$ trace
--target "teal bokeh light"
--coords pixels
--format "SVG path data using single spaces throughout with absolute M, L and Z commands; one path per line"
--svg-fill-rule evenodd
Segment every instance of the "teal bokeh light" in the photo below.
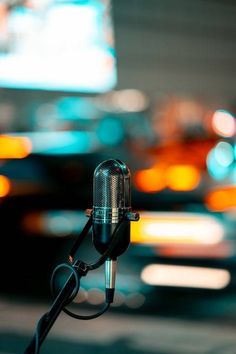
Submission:
M 93 104 L 92 100 L 89 98 L 67 96 L 60 99 L 56 102 L 57 109 L 59 118 L 63 119 L 64 120 L 81 120 L 93 119 L 97 118 L 98 113 Z
M 219 142 L 214 149 L 215 153 L 215 157 L 218 163 L 223 166 L 226 167 L 228 167 L 233 163 L 234 159 L 234 150 L 231 144 L 221 141 L 223 142 Z
M 57 155 L 80 154 L 84 154 L 94 152 L 98 148 L 98 144 L 96 134 L 91 132 L 83 131 L 61 131 L 57 132 L 35 132 L 15 133 L 14 136 L 22 136 L 26 137 L 31 141 L 32 147 L 32 153 L 36 154 L 49 155 Z
M 97 135 L 100 142 L 105 145 L 112 146 L 116 146 L 120 144 L 123 140 L 125 136 L 123 125 L 121 121 L 117 118 L 113 117 L 108 117 L 104 119 L 100 122 L 100 123 L 97 130 Z
M 219 180 L 226 178 L 227 176 L 230 172 L 232 168 L 232 165 L 234 161 L 234 150 L 231 144 L 221 141 L 223 142 L 220 142 L 212 149 L 208 155 L 207 160 L 207 167 L 210 174 L 214 179 Z

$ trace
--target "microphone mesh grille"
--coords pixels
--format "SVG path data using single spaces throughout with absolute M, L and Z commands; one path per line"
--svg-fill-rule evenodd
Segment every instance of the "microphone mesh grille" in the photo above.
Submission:
M 121 169 L 119 165 L 116 160 L 108 160 L 103 163 L 99 165 L 95 172 L 94 177 L 94 182 L 93 205 L 96 207 L 115 208 L 124 207 L 124 177 Z

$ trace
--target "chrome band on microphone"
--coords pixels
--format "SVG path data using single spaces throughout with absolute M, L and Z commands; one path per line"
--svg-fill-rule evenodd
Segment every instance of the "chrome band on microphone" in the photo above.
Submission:
M 125 217 L 126 214 L 131 211 L 131 208 L 118 208 L 100 207 L 94 207 L 93 210 L 93 220 L 95 223 L 102 224 L 114 224 L 120 222 L 118 221 Z

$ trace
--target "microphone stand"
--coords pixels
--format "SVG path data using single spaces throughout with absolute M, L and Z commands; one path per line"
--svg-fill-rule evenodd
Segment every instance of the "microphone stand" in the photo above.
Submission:
M 86 275 L 88 271 L 96 269 L 103 264 L 107 260 L 119 241 L 119 230 L 123 223 L 133 221 L 137 221 L 139 217 L 138 213 L 128 212 L 118 223 L 112 235 L 110 244 L 107 249 L 95 263 L 88 264 L 80 260 L 74 261 L 74 263 L 69 265 L 65 264 L 59 265 L 54 271 L 52 278 L 53 281 L 55 272 L 61 267 L 68 267 L 72 272 L 64 286 L 59 293 L 53 303 L 50 310 L 42 317 L 38 323 L 35 335 L 23 354 L 39 354 L 39 349 L 53 325 L 62 310 L 74 318 L 87 320 L 98 317 L 108 309 L 110 304 L 109 298 L 106 298 L 106 306 L 97 314 L 88 316 L 83 316 L 74 314 L 65 308 L 73 299 L 76 295 L 79 289 L 80 281 L 81 277 Z M 69 256 L 69 262 L 73 262 L 73 258 L 78 249 L 88 232 L 92 224 L 92 214 L 91 212 L 89 219 L 81 233 L 73 246 Z
M 42 322 L 40 328 L 39 338 L 38 341 L 39 341 L 38 346 L 40 347 L 49 332 L 56 320 L 62 310 L 67 303 L 74 289 L 75 285 L 75 279 L 73 273 L 72 273 L 64 286 L 54 301 L 52 305 L 50 310 L 42 317 Z M 31 354 L 35 353 L 36 340 L 35 335 L 32 340 L 26 350 L 25 350 L 24 354 Z M 79 275 L 80 279 L 82 275 Z
M 39 322 L 38 326 L 40 326 L 38 342 L 38 347 L 39 349 L 43 342 L 56 320 L 60 313 L 63 309 L 68 303 L 75 288 L 75 281 L 76 281 L 74 272 L 72 272 L 64 286 L 59 293 L 53 303 L 50 310 L 43 316 Z M 72 260 L 72 254 L 74 255 L 78 249 L 88 232 L 92 224 L 92 218 L 91 215 L 84 228 L 72 248 L 69 259 Z M 84 262 L 78 260 L 73 263 L 72 267 L 74 268 L 77 273 L 77 280 L 80 280 L 81 277 L 86 275 L 89 269 Z M 25 350 L 24 354 L 34 354 L 36 346 L 36 336 L 34 336 L 29 345 Z M 79 289 L 79 284 L 77 284 L 77 292 Z

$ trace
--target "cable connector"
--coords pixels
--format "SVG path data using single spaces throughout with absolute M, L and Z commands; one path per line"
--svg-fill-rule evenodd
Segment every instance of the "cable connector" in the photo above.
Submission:
M 117 266 L 117 262 L 116 260 L 108 259 L 105 263 L 105 285 L 106 291 L 105 289 L 106 302 L 108 303 L 112 303 L 114 300 L 115 286 L 116 274 Z

